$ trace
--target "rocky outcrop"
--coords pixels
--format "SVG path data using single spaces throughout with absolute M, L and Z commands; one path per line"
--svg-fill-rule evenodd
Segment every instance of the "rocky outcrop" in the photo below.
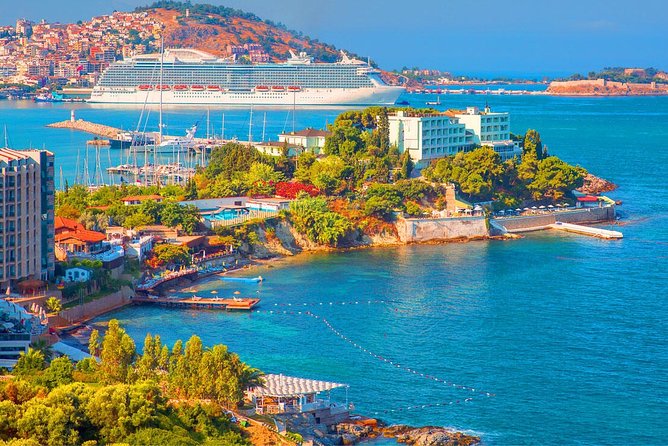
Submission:
M 588 173 L 585 177 L 583 186 L 577 189 L 579 191 L 583 193 L 597 195 L 605 192 L 614 191 L 618 186 L 611 182 L 596 176 Z
M 595 80 L 555 81 L 551 82 L 547 90 L 547 94 L 570 96 L 643 96 L 668 95 L 668 85 L 653 82 L 649 83 L 632 83 L 608 81 L 604 79 L 597 79 Z
M 428 426 L 426 427 L 416 428 L 404 425 L 396 425 L 387 427 L 380 429 L 383 436 L 391 438 L 396 438 L 398 442 L 416 446 L 467 446 L 479 444 L 481 438 L 439 427 Z

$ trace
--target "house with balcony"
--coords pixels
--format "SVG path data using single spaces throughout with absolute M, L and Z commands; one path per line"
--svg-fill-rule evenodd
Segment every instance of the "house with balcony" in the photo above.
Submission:
M 62 217 L 56 217 L 54 226 L 55 238 L 55 242 L 57 249 L 57 254 L 62 261 L 68 255 L 80 256 L 98 255 L 109 248 L 102 243 L 106 240 L 106 235 L 96 231 L 88 230 L 81 224 L 76 221 Z

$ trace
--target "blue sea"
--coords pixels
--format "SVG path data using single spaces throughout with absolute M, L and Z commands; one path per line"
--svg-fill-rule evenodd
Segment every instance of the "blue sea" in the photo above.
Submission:
M 267 279 L 260 285 L 207 280 L 190 291 L 202 296 L 232 296 L 235 291 L 263 299 L 258 313 L 243 314 L 130 306 L 94 321 L 97 326 L 117 317 L 140 345 L 147 332 L 158 334 L 168 342 L 198 334 L 206 344 L 224 343 L 250 363 L 266 371 L 349 384 L 347 396 L 358 412 L 394 423 L 448 426 L 480 435 L 487 445 L 540 445 L 665 444 L 668 437 L 668 183 L 668 98 L 563 98 L 544 96 L 442 96 L 443 108 L 488 104 L 494 109 L 511 112 L 511 131 L 518 133 L 537 128 L 550 152 L 620 185 L 610 196 L 624 202 L 616 229 L 625 233 L 622 241 L 604 241 L 576 235 L 543 232 L 531 234 L 520 240 L 372 249 L 342 253 L 302 255 L 247 272 Z M 141 110 L 77 104 L 37 104 L 0 101 L 0 126 L 6 123 L 12 147 L 45 147 L 55 152 L 66 178 L 73 178 L 77 152 L 89 137 L 76 131 L 43 128 L 49 122 L 67 119 L 73 107 L 79 117 L 126 128 L 135 126 Z M 289 109 L 253 109 L 253 132 L 261 128 L 265 113 L 268 139 L 293 126 Z M 228 135 L 248 136 L 249 109 L 210 109 L 219 130 L 224 112 Z M 340 110 L 296 110 L 296 128 L 330 124 Z M 167 123 L 176 133 L 202 118 L 206 111 L 191 109 L 167 109 Z M 437 98 L 433 95 L 406 95 L 415 107 Z M 333 396 L 344 401 L 347 392 L 338 389 Z

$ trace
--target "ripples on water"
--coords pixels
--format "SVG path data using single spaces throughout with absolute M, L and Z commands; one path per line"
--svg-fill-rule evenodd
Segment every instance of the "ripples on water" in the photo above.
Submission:
M 273 309 L 274 305 L 388 299 L 392 304 L 326 305 L 313 309 L 351 340 L 369 350 L 415 370 L 495 393 L 493 398 L 478 398 L 469 403 L 409 411 L 384 412 L 412 405 L 462 400 L 470 394 L 387 365 L 340 340 L 319 321 L 303 315 L 245 314 L 138 307 L 125 308 L 96 322 L 118 317 L 140 344 L 148 330 L 169 342 L 198 333 L 206 344 L 223 343 L 263 370 L 349 383 L 349 397 L 360 413 L 375 414 L 390 422 L 445 425 L 477 432 L 490 444 L 662 444 L 668 436 L 667 414 L 668 398 L 668 366 L 666 294 L 668 245 L 668 186 L 668 98 L 585 98 L 444 96 L 446 107 L 482 106 L 487 99 L 493 108 L 512 111 L 511 129 L 517 133 L 537 127 L 551 151 L 621 185 L 611 196 L 623 200 L 622 241 L 605 241 L 566 234 L 538 233 L 516 241 L 402 247 L 323 255 L 307 255 L 279 262 L 259 272 L 268 280 L 259 286 L 210 280 L 196 287 L 200 296 L 217 289 L 219 296 L 231 296 L 234 291 L 262 297 L 261 311 Z M 42 123 L 69 118 L 69 106 L 53 106 L 48 114 L 5 102 L 0 104 L 0 124 L 7 123 L 13 146 L 49 144 L 62 166 L 73 165 L 78 146 L 87 136 L 60 130 L 41 130 Z M 78 105 L 80 116 L 127 127 L 136 119 L 128 109 L 94 109 Z M 323 127 L 339 110 L 298 112 L 298 126 Z M 186 128 L 201 111 L 188 110 L 172 112 L 171 126 Z M 286 111 L 267 111 L 271 135 L 281 131 Z M 243 110 L 226 110 L 226 122 L 237 116 L 237 133 L 243 136 Z M 431 100 L 427 95 L 408 99 L 414 102 Z

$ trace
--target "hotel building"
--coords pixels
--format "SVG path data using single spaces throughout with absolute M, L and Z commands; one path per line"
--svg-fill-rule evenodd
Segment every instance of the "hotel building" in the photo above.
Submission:
M 397 146 L 400 153 L 408 151 L 417 168 L 422 168 L 428 166 L 431 160 L 453 155 L 458 152 L 470 149 L 474 144 L 473 136 L 457 118 L 443 113 L 426 113 L 403 111 L 399 111 L 388 115 L 390 144 Z
M 448 113 L 457 118 L 459 122 L 465 125 L 467 130 L 473 132 L 473 141 L 476 145 L 492 147 L 500 156 L 503 161 L 516 157 L 521 157 L 521 149 L 518 143 L 510 139 L 510 117 L 508 112 L 493 112 L 487 105 L 482 111 L 475 107 L 469 107 L 464 111 L 449 111 Z
M 54 278 L 54 155 L 50 152 L 42 150 L 27 150 L 19 151 L 0 147 L 0 288 L 4 290 L 9 287 L 13 289 L 21 280 L 30 278 L 48 280 Z

